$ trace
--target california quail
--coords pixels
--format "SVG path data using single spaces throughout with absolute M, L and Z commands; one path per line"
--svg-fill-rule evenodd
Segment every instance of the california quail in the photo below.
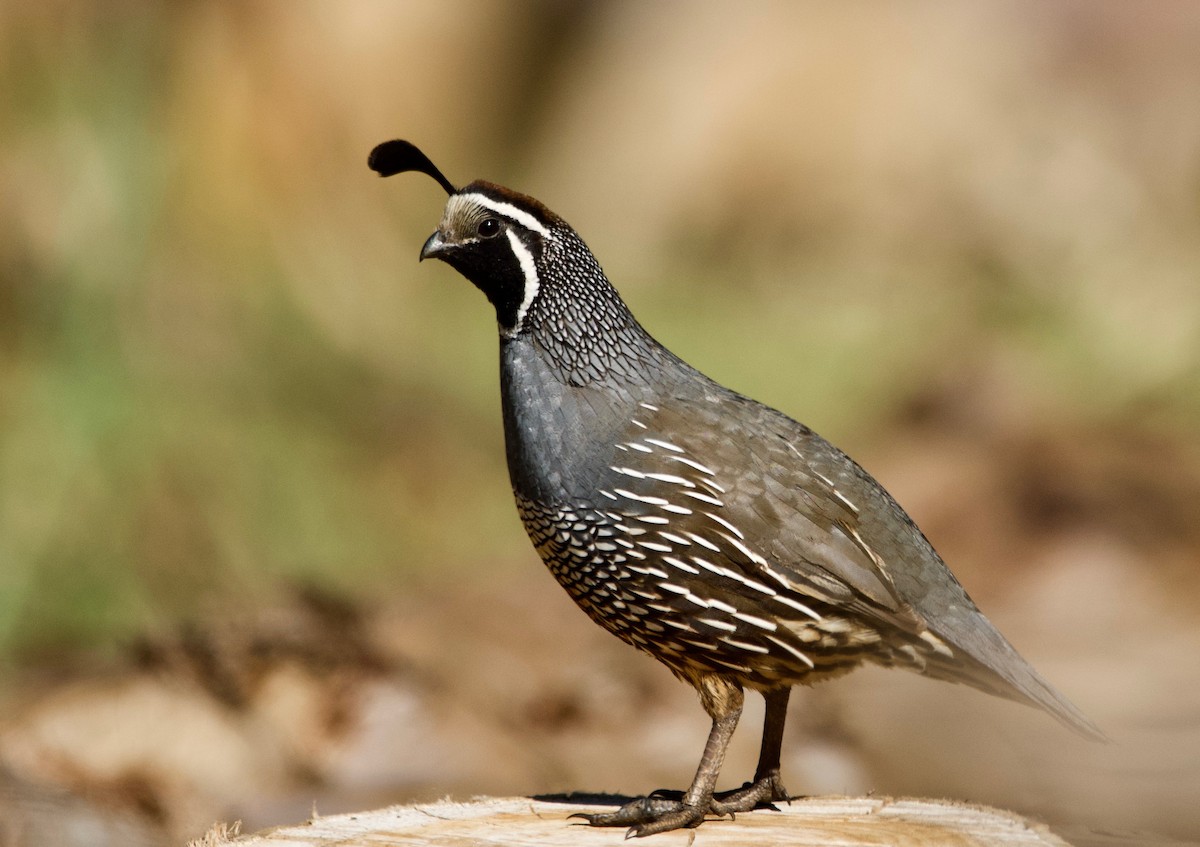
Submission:
M 382 176 L 416 170 L 435 178 L 450 196 L 441 221 L 419 254 L 446 262 L 484 292 L 495 308 L 499 326 L 502 400 L 508 467 L 518 510 L 533 544 L 553 575 L 589 617 L 617 637 L 655 657 L 697 690 L 713 725 L 693 782 L 682 796 L 650 795 L 610 813 L 583 816 L 594 826 L 629 826 L 631 836 L 699 825 L 707 816 L 730 814 L 788 798 L 779 777 L 780 749 L 790 687 L 840 675 L 865 661 L 904 668 L 1042 708 L 1085 737 L 1104 738 L 1097 727 L 1028 665 L 974 604 L 907 513 L 860 465 L 805 426 L 704 376 L 656 342 L 633 317 L 576 231 L 535 199 L 481 180 L 456 189 L 417 147 L 397 139 L 372 150 L 368 165 Z M 754 781 L 715 797 L 714 784 L 742 708 L 744 686 L 764 694 L 767 720 Z

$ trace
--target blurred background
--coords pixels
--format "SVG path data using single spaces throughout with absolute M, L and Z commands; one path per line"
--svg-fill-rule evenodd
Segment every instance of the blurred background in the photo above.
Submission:
M 416 264 L 418 250 L 439 219 L 445 194 L 418 175 L 380 181 L 364 165 L 371 146 L 392 136 L 416 140 L 456 184 L 482 176 L 538 197 L 579 229 L 645 326 L 710 376 L 800 418 L 857 457 L 910 510 L 975 598 L 1020 650 L 1114 738 L 1113 746 L 1088 745 L 1036 712 L 910 675 L 869 670 L 793 696 L 784 770 L 791 791 L 945 796 L 1006 807 L 1045 821 L 1076 845 L 1200 840 L 1200 49 L 1200 7 L 1188 2 L 922 3 L 322 2 L 49 3 L 0 5 L 0 843 L 167 844 L 198 836 L 215 820 L 241 819 L 246 829 L 431 796 L 684 788 L 698 760 L 708 721 L 688 688 L 590 624 L 542 569 L 514 514 L 504 465 L 492 312 L 483 297 L 446 267 Z M 762 704 L 752 697 L 720 787 L 738 786 L 754 769 Z

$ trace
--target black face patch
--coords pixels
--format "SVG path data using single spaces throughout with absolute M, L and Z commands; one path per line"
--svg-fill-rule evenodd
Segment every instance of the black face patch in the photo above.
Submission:
M 514 204 L 511 198 L 494 197 L 476 188 L 464 190 L 450 198 L 437 234 L 440 246 L 428 255 L 447 262 L 483 292 L 494 306 L 500 326 L 507 333 L 519 332 L 524 315 L 538 294 L 539 276 L 538 267 L 550 230 L 540 214 Z
M 527 285 L 537 285 L 536 279 L 527 280 L 526 273 L 506 233 L 495 238 L 474 241 L 452 247 L 437 256 L 456 270 L 484 293 L 495 308 L 498 322 L 504 328 L 511 331 L 517 324 L 521 307 L 525 300 Z

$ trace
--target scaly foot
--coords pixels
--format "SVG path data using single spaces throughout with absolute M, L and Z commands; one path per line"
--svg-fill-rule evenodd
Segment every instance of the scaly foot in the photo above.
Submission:
M 790 796 L 782 784 L 778 771 L 773 771 L 751 783 L 746 783 L 742 788 L 716 795 L 710 805 L 710 810 L 713 814 L 721 816 L 732 816 L 738 812 L 747 812 L 759 807 L 775 808 L 771 805 L 777 801 L 790 801 Z
M 656 793 L 630 802 L 613 812 L 570 815 L 586 820 L 589 825 L 602 827 L 629 826 L 626 838 L 639 837 L 684 828 L 698 827 L 710 813 L 721 814 L 713 812 L 711 802 L 702 806 L 694 806 L 683 803 L 677 791 Z M 669 794 L 674 796 L 660 796 Z

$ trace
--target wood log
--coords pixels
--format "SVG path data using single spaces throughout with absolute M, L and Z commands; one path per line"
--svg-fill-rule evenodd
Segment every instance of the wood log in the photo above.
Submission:
M 771 844 L 775 847 L 991 847 L 1071 847 L 1045 826 L 1005 811 L 950 801 L 878 797 L 825 797 L 800 798 L 777 807 L 738 815 L 735 820 L 712 819 L 699 828 L 655 835 L 647 842 L 655 847 L 683 847 L 698 839 L 707 847 Z M 412 847 L 421 845 L 559 847 L 622 844 L 625 830 L 593 828 L 568 819 L 571 814 L 609 809 L 622 798 L 593 795 L 569 795 L 550 798 L 482 798 L 469 802 L 441 801 L 312 819 L 300 825 L 285 826 L 254 835 L 228 839 L 215 834 L 193 844 L 209 847 L 230 843 L 243 847 Z

